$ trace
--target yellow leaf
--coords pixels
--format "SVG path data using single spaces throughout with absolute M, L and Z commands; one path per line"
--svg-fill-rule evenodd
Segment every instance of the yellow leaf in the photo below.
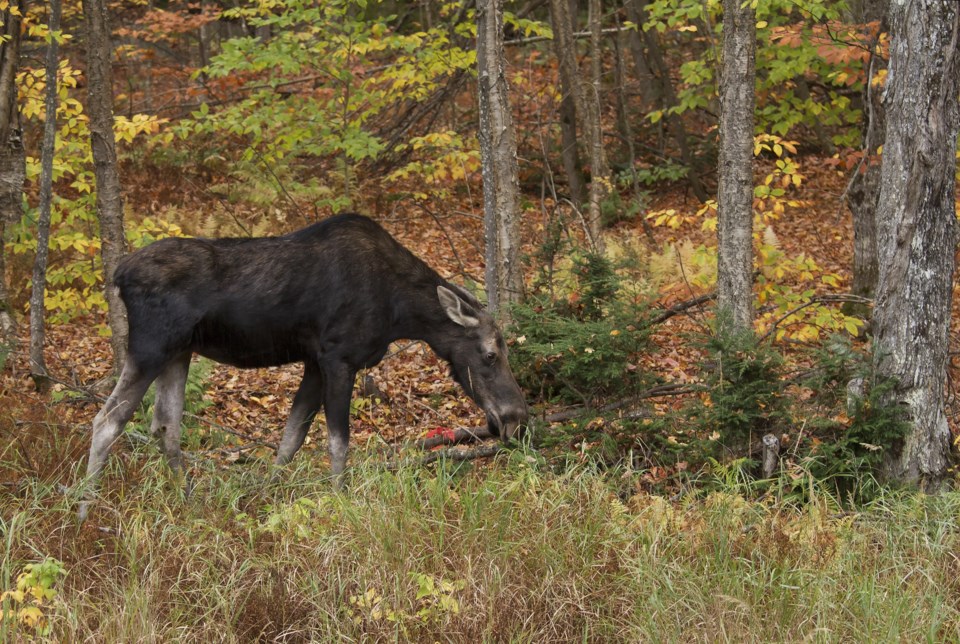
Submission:
M 37 606 L 29 606 L 22 609 L 18 612 L 18 618 L 20 622 L 29 626 L 34 627 L 44 618 L 42 612 Z
M 25 597 L 24 592 L 20 590 L 16 590 L 12 591 L 6 591 L 0 594 L 0 602 L 8 598 L 8 597 L 13 599 L 18 603 L 22 603 Z
M 859 333 L 861 323 L 858 319 L 848 317 L 844 321 L 843 325 L 845 330 L 852 336 L 857 337 Z

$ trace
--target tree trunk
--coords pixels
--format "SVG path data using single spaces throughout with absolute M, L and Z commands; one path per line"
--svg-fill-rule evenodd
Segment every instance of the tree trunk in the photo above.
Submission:
M 718 307 L 729 323 L 736 329 L 752 329 L 753 311 L 752 290 L 753 154 L 755 91 L 755 10 L 741 0 L 723 0 L 723 54 L 720 90 L 721 107 L 719 128 L 720 144 L 718 202 Z
M 591 52 L 590 57 L 590 83 L 585 85 L 584 99 L 586 132 L 590 147 L 590 174 L 589 203 L 587 219 L 589 236 L 595 249 L 603 251 L 601 206 L 610 189 L 610 172 L 603 146 L 601 88 L 602 69 L 601 26 L 602 0 L 589 0 L 589 20 Z
M 0 352 L 6 353 L 13 350 L 17 343 L 17 331 L 6 285 L 5 269 L 4 234 L 5 225 L 19 220 L 22 214 L 23 185 L 25 180 L 25 159 L 17 100 L 16 76 L 19 68 L 21 33 L 21 16 L 25 9 L 23 1 L 15 0 L 2 15 L 3 28 L 0 43 Z
M 633 190 L 633 198 L 639 205 L 644 202 L 643 192 L 640 186 L 636 165 L 636 154 L 633 129 L 630 124 L 630 119 L 627 107 L 627 99 L 625 93 L 626 83 L 626 65 L 623 54 L 624 49 L 629 48 L 628 34 L 633 31 L 623 30 L 618 18 L 617 27 L 621 32 L 615 41 L 617 50 L 615 53 L 616 59 L 615 69 L 616 77 L 617 114 L 618 128 L 625 142 L 628 156 L 627 160 L 631 175 Z M 656 243 L 651 223 L 643 216 L 639 216 L 640 221 L 648 242 L 652 245 Z
M 479 136 L 484 194 L 484 224 L 485 234 L 486 286 L 488 297 L 488 308 L 504 322 L 509 322 L 509 304 L 520 299 L 523 287 L 519 253 L 520 249 L 519 190 L 515 133 L 507 86 L 503 45 L 503 11 L 502 0 L 477 0 L 477 53 L 479 109 Z
M 647 55 L 647 60 L 659 84 L 658 96 L 661 101 L 661 108 L 666 110 L 677 105 L 678 101 L 670 75 L 670 70 L 665 61 L 656 30 L 642 31 Z M 680 115 L 666 112 L 664 118 L 677 144 L 681 159 L 688 171 L 687 180 L 696 198 L 703 203 L 708 200 L 708 195 L 700 178 L 701 172 L 699 164 L 689 147 L 686 128 Z M 645 8 L 648 0 L 638 0 L 628 5 L 628 19 L 640 26 L 647 20 Z
M 851 180 L 846 200 L 852 215 L 854 240 L 852 293 L 869 299 L 874 296 L 879 273 L 876 213 L 881 186 L 881 167 L 879 153 L 884 144 L 886 123 L 880 88 L 871 86 L 876 73 L 871 73 L 864 91 L 865 121 L 863 147 L 864 160 Z M 868 311 L 845 307 L 850 312 L 868 317 Z M 882 63 L 878 56 L 873 56 L 871 66 Z
M 550 11 L 554 37 L 553 42 L 555 54 L 557 57 L 561 96 L 560 112 L 562 160 L 571 200 L 578 209 L 583 201 L 583 187 L 584 181 L 578 147 L 577 124 L 583 113 L 583 101 L 580 84 L 572 19 L 568 0 L 550 0 Z
M 947 479 L 951 436 L 944 410 L 950 320 L 957 233 L 955 206 L 955 156 L 960 119 L 958 96 L 960 89 L 960 7 L 955 0 L 913 0 L 909 2 L 893 2 L 890 9 L 891 51 L 885 101 L 887 124 L 877 216 L 880 268 L 874 323 L 875 330 L 874 363 L 879 377 L 895 380 L 890 402 L 901 407 L 912 431 L 886 460 L 884 468 L 887 478 L 935 490 Z
M 640 90 L 642 108 L 659 105 L 661 101 L 661 90 L 660 85 L 651 68 L 645 52 L 645 41 L 643 35 L 643 23 L 645 19 L 643 12 L 643 5 L 646 0 L 624 0 L 623 4 L 626 11 L 627 20 L 635 24 L 637 28 L 626 30 L 626 38 L 629 45 Z
M 37 240 L 36 254 L 32 274 L 32 289 L 30 301 L 30 373 L 38 389 L 46 389 L 48 379 L 44 356 L 45 332 L 44 322 L 46 277 L 49 248 L 49 233 L 51 221 L 52 196 L 53 159 L 55 152 L 56 124 L 56 114 L 58 102 L 58 84 L 59 36 L 61 13 L 61 0 L 50 0 L 49 30 L 51 37 L 48 45 L 45 64 L 45 106 L 44 125 L 41 154 L 41 167 Z
M 104 0 L 83 0 L 83 10 L 86 27 L 88 90 L 87 110 L 90 118 L 91 143 L 95 169 L 96 199 L 102 246 L 101 251 L 112 349 L 114 361 L 114 374 L 117 375 L 124 362 L 128 335 L 126 310 L 114 282 L 114 272 L 127 247 L 123 224 L 123 208 L 113 126 L 113 97 L 111 59 L 112 53 L 107 8 Z
M 865 13 L 862 22 L 871 22 L 876 19 L 882 21 L 870 43 L 871 54 L 868 66 L 868 76 L 863 93 L 864 114 L 863 161 L 851 179 L 847 192 L 846 201 L 852 216 L 854 240 L 852 293 L 863 297 L 874 298 L 879 273 L 876 214 L 878 198 L 881 190 L 880 177 L 881 172 L 880 149 L 884 146 L 886 125 L 885 113 L 882 101 L 882 87 L 874 86 L 873 82 L 880 70 L 886 67 L 885 61 L 875 51 L 880 34 L 887 31 L 884 12 L 879 11 L 880 7 L 875 6 L 868 12 L 869 6 L 862 9 Z M 845 313 L 868 319 L 871 310 L 863 304 L 848 304 L 843 307 Z M 886 5 L 886 1 L 873 3 L 875 5 Z

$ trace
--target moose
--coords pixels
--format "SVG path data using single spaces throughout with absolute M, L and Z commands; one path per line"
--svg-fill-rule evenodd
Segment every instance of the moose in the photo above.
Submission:
M 127 311 L 129 326 L 128 351 L 116 386 L 94 420 L 87 470 L 87 494 L 78 511 L 81 522 L 86 519 L 91 495 L 112 447 L 153 381 L 157 382 L 151 433 L 175 473 L 184 470 L 179 437 L 190 358 L 194 353 L 240 368 L 255 368 L 303 362 L 303 376 L 276 452 L 275 465 L 286 465 L 300 448 L 317 413 L 324 408 L 332 474 L 339 487 L 348 453 L 350 401 L 357 371 L 380 363 L 392 341 L 402 339 L 422 340 L 451 365 L 452 376 L 484 412 L 490 432 L 505 441 L 521 436 L 529 415 L 524 397 L 508 365 L 506 344 L 493 318 L 470 292 L 448 282 L 372 220 L 362 215 L 347 214 L 332 217 L 285 236 L 254 238 L 165 238 L 126 256 L 115 271 L 115 281 Z

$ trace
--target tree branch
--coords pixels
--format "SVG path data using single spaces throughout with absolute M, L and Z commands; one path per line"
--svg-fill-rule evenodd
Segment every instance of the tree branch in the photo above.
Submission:
M 659 324 L 669 319 L 674 316 L 684 312 L 691 308 L 698 306 L 710 301 L 715 300 L 717 296 L 716 291 L 700 296 L 674 305 L 666 310 L 651 321 L 651 325 Z
M 692 393 L 692 389 L 680 383 L 668 383 L 653 387 L 632 397 L 613 402 L 593 410 L 585 406 L 566 409 L 543 417 L 543 422 L 548 423 L 563 422 L 589 412 L 600 414 L 611 412 L 649 398 Z M 414 441 L 409 446 L 415 449 L 427 450 L 446 445 L 455 445 L 463 443 L 488 439 L 493 437 L 486 427 L 476 427 L 472 428 L 459 428 L 436 436 L 432 436 Z M 635 411 L 624 415 L 625 418 L 641 418 L 645 412 Z
M 418 458 L 389 461 L 384 464 L 384 468 L 391 472 L 407 467 L 425 465 L 443 458 L 455 461 L 466 461 L 495 455 L 504 450 L 504 446 L 497 444 L 489 444 L 466 450 L 452 449 L 447 449 L 435 451 Z

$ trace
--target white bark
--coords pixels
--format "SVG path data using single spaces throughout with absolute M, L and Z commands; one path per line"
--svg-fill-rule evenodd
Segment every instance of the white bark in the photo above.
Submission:
M 729 324 L 735 329 L 751 329 L 753 319 L 752 269 L 753 263 L 752 231 L 753 215 L 753 150 L 756 31 L 754 10 L 741 0 L 724 0 L 722 73 L 720 87 L 720 144 L 718 202 L 718 307 L 729 319 Z
M 486 252 L 486 284 L 489 310 L 505 322 L 509 315 L 508 303 L 518 301 L 522 293 L 522 275 L 520 263 L 519 189 L 515 133 L 507 86 L 503 45 L 502 0 L 477 0 L 477 48 L 479 104 L 479 134 L 484 195 L 484 212 Z

